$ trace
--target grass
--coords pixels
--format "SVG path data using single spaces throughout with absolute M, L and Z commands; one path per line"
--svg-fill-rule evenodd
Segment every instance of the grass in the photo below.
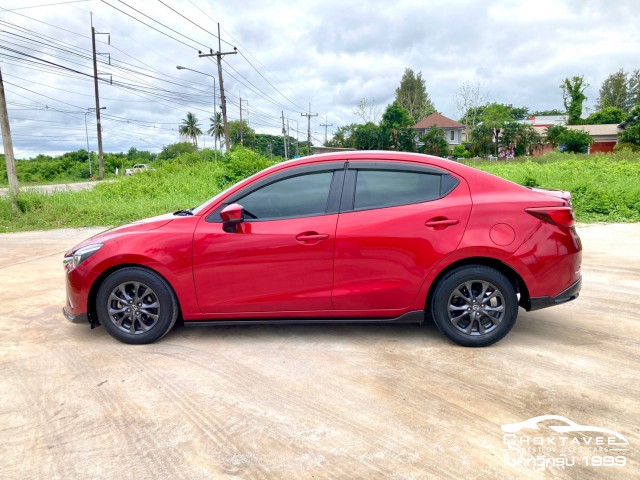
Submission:
M 268 159 L 247 151 L 233 152 L 218 163 L 203 161 L 194 154 L 182 155 L 175 160 L 158 166 L 156 172 L 144 172 L 109 183 L 98 184 L 91 190 L 45 194 L 27 191 L 19 195 L 19 213 L 13 213 L 9 198 L 0 198 L 0 232 L 91 226 L 113 226 L 134 220 L 198 205 L 214 195 L 230 184 L 269 165 Z M 640 222 L 640 154 L 625 153 L 587 156 L 564 154 L 553 154 L 537 159 L 508 161 L 466 161 L 470 165 L 523 185 L 571 190 L 577 220 L 583 222 Z
M 465 163 L 510 180 L 521 185 L 566 190 L 572 192 L 572 201 L 577 220 L 581 222 L 640 222 L 640 154 L 626 152 L 615 154 L 599 154 L 588 156 L 576 154 L 549 154 L 537 159 L 519 160 L 508 162 L 484 161 L 471 161 Z

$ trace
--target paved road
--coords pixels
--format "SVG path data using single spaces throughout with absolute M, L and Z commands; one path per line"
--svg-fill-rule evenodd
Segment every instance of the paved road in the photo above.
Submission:
M 68 247 L 98 230 L 69 230 L 0 234 L 0 290 L 3 294 L 0 327 L 0 477 L 12 479 L 161 478 L 301 478 L 488 479 L 596 478 L 637 479 L 640 468 L 640 225 L 596 225 L 579 228 L 585 246 L 583 295 L 574 303 L 538 312 L 522 313 L 512 333 L 497 345 L 483 349 L 466 349 L 452 345 L 432 326 L 283 326 L 177 329 L 156 345 L 128 346 L 114 341 L 102 327 L 94 330 L 66 322 L 60 312 L 64 297 L 61 255 Z M 630 452 L 610 451 L 574 436 L 582 444 L 560 446 L 559 434 L 550 429 L 558 421 L 547 421 L 540 430 L 523 432 L 514 448 L 513 437 L 503 437 L 501 425 L 548 414 L 560 415 L 578 423 L 617 431 L 630 442 Z M 540 448 L 553 449 L 548 458 L 574 458 L 575 466 L 536 468 Z M 626 464 L 618 467 L 591 466 L 608 460 Z
M 91 189 L 99 182 L 95 181 L 91 181 L 89 182 L 84 182 L 68 183 L 58 184 L 36 185 L 21 186 L 20 190 L 33 190 L 45 193 L 52 193 L 56 191 L 65 191 L 69 190 L 73 191 Z M 0 197 L 8 195 L 9 188 L 0 188 Z M 105 180 L 109 182 L 114 180 Z

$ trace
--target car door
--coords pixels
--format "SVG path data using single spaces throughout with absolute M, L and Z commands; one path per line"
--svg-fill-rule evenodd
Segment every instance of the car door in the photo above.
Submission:
M 359 310 L 366 311 L 405 308 L 414 301 L 427 274 L 435 263 L 456 249 L 461 240 L 471 209 L 470 194 L 466 182 L 443 170 L 427 166 L 396 162 L 350 162 L 346 177 L 336 235 L 336 249 L 334 271 L 333 305 L 336 310 Z
M 193 245 L 195 286 L 199 305 L 204 314 L 213 318 L 217 315 L 227 313 L 239 314 L 257 312 L 296 312 L 332 310 L 331 293 L 333 274 L 333 257 L 338 208 L 344 173 L 344 162 L 334 162 L 330 164 L 307 166 L 285 170 L 252 184 L 225 200 L 223 204 L 201 221 L 195 231 Z M 237 226 L 235 232 L 224 232 L 219 213 L 226 204 L 236 203 L 243 206 L 245 220 Z

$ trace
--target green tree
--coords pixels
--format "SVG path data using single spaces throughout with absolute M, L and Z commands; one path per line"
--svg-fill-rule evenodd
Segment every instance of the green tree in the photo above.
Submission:
M 503 150 L 509 151 L 513 151 L 515 153 L 521 131 L 521 130 L 524 125 L 517 122 L 506 122 L 502 130 L 502 135 L 500 136 L 499 143 Z
M 327 142 L 327 146 L 331 147 L 342 148 L 355 148 L 354 144 L 353 133 L 358 124 L 351 124 L 349 125 L 341 126 L 337 128 L 332 138 Z
M 387 108 L 383 114 L 381 128 L 388 133 L 389 139 L 388 144 L 391 149 L 398 150 L 402 150 L 401 145 L 406 148 L 408 139 L 413 137 L 414 133 L 410 128 L 414 123 L 407 111 L 397 102 L 392 102 Z
M 395 101 L 406 110 L 408 114 L 413 120 L 413 125 L 427 116 L 436 111 L 434 106 L 426 90 L 425 82 L 420 72 L 416 75 L 411 68 L 406 68 L 399 87 L 396 90 L 396 96 Z
M 494 146 L 493 139 L 493 129 L 486 124 L 480 123 L 471 132 L 470 136 L 471 146 L 471 150 L 474 155 L 484 155 L 490 153 Z
M 385 148 L 385 137 L 384 133 L 380 127 L 371 122 L 364 124 L 357 124 L 353 130 L 352 137 L 352 147 L 361 150 L 379 150 Z
M 191 140 L 193 144 L 197 149 L 198 144 L 197 139 L 202 134 L 197 118 L 194 113 L 188 112 L 186 118 L 183 119 L 179 131 L 180 135 Z
M 184 153 L 196 153 L 197 149 L 193 143 L 189 142 L 178 142 L 180 143 L 171 144 L 163 147 L 162 151 L 158 155 L 158 160 L 168 160 L 173 159 L 180 155 Z
M 256 139 L 255 132 L 248 124 L 246 120 L 235 120 L 228 122 L 229 135 L 231 144 L 234 145 L 241 145 L 249 148 L 253 146 Z
M 494 155 L 498 153 L 499 136 L 506 123 L 514 120 L 511 106 L 497 103 L 494 102 L 485 106 L 481 118 L 481 120 L 484 125 L 492 130 L 494 143 Z
M 532 156 L 534 153 L 535 149 L 543 144 L 543 137 L 536 131 L 532 125 L 526 124 L 522 124 L 517 141 L 516 155 L 520 155 L 522 154 Z
M 563 115 L 566 113 L 558 109 L 551 109 L 549 110 L 541 110 L 535 111 L 530 114 L 530 116 L 556 116 Z
M 222 146 L 221 140 L 224 135 L 224 128 L 223 124 L 222 115 L 220 112 L 216 112 L 213 116 L 210 117 L 210 126 L 207 132 L 209 135 L 214 137 L 215 144 L 215 148 L 217 149 L 218 140 L 219 141 Z
M 514 107 L 510 104 L 509 106 L 511 110 L 511 115 L 514 120 L 525 120 L 531 117 L 528 107 Z
M 594 141 L 592 137 L 587 132 L 580 130 L 568 129 L 558 137 L 558 141 L 560 145 L 560 150 L 564 152 L 577 153 L 588 153 L 589 147 Z
M 640 104 L 637 104 L 622 124 L 624 129 L 624 131 L 619 134 L 619 141 L 622 146 L 626 145 L 640 147 Z M 637 151 L 637 148 L 631 148 L 633 149 Z
M 622 122 L 627 115 L 621 108 L 613 106 L 609 106 L 611 107 L 606 107 L 600 111 L 595 112 L 585 119 L 584 123 L 588 125 L 605 124 L 618 124 Z
M 480 105 L 482 106 L 471 107 L 466 110 L 463 115 L 459 120 L 459 122 L 465 125 L 468 129 L 468 131 L 472 131 L 478 123 L 482 122 L 482 116 L 486 107 L 485 105 Z
M 640 69 L 636 69 L 629 75 L 628 80 L 628 85 L 627 89 L 628 93 L 627 105 L 630 111 L 637 105 L 640 104 Z
M 619 71 L 607 77 L 602 84 L 599 93 L 599 98 L 596 107 L 599 111 L 609 107 L 615 107 L 624 110 L 625 112 L 629 110 L 628 99 L 629 101 L 628 88 L 628 81 L 627 74 L 622 68 Z
M 547 143 L 551 144 L 554 149 L 559 145 L 559 140 L 562 134 L 564 134 L 567 130 L 566 126 L 560 125 L 556 125 L 547 127 L 545 135 L 545 139 Z
M 585 83 L 583 76 L 574 76 L 571 78 L 565 78 L 560 86 L 563 96 L 564 105 L 567 113 L 568 119 L 567 123 L 571 125 L 581 124 L 582 106 L 587 97 L 584 92 L 589 86 L 589 84 Z
M 425 134 L 420 137 L 420 141 L 423 145 L 422 149 L 423 153 L 444 157 L 448 156 L 449 150 L 449 145 L 446 139 L 446 134 L 444 130 L 434 125 Z
M 285 158 L 284 138 L 281 136 L 266 134 L 255 134 L 255 141 L 253 145 L 254 151 L 258 152 L 267 157 L 272 156 Z M 294 158 L 296 146 L 295 142 L 295 138 L 289 136 L 287 137 L 288 151 L 288 158 Z

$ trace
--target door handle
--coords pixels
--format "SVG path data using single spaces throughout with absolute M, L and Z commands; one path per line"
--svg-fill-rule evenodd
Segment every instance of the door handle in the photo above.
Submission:
M 298 242 L 303 243 L 316 243 L 320 241 L 325 240 L 329 238 L 329 234 L 320 234 L 316 232 L 305 232 L 299 234 L 295 237 Z
M 457 219 L 449 219 L 441 217 L 436 217 L 425 222 L 425 226 L 430 227 L 436 230 L 442 230 L 450 226 L 457 225 L 460 221 Z

